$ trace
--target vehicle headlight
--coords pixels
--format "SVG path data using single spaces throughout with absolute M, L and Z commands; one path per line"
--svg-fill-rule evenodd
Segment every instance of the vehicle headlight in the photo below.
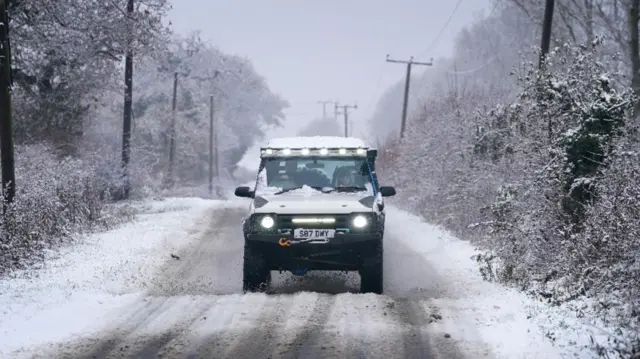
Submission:
M 367 218 L 365 216 L 361 215 L 357 215 L 353 220 L 353 226 L 357 228 L 362 228 L 366 226 L 367 226 L 368 222 Z
M 263 228 L 267 229 L 271 229 L 275 224 L 275 223 L 274 219 L 270 216 L 266 216 L 262 218 L 260 223 Z

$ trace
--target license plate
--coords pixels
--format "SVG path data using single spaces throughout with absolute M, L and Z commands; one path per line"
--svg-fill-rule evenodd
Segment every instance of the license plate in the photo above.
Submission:
M 334 238 L 335 234 L 335 229 L 305 229 L 299 228 L 294 230 L 294 238 L 299 239 L 325 239 Z

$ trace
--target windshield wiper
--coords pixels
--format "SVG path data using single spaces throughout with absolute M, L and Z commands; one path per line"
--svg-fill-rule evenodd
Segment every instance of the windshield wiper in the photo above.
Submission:
M 295 187 L 284 189 L 275 193 L 274 194 L 274 195 L 278 195 L 281 194 L 295 190 L 301 189 L 303 187 L 301 186 L 297 187 Z M 324 191 L 324 187 L 321 187 L 307 186 L 319 191 Z
M 274 193 L 274 195 L 282 194 L 290 191 L 295 190 L 302 188 L 303 187 L 293 187 L 291 188 L 283 189 L 279 191 Z
M 329 190 L 324 191 L 325 193 L 334 192 L 352 192 L 367 191 L 367 188 L 359 186 L 344 186 L 340 187 L 334 187 Z

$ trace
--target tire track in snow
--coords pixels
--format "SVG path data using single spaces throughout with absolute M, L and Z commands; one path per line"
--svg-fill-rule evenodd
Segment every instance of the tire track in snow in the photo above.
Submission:
M 387 236 L 385 240 L 385 290 L 394 300 L 393 313 L 404 323 L 405 331 L 402 340 L 405 353 L 405 357 L 428 358 L 445 358 L 450 359 L 465 358 L 458 347 L 454 338 L 445 338 L 443 333 L 436 334 L 430 327 L 437 321 L 442 319 L 439 312 L 439 308 L 429 306 L 428 311 L 425 304 L 430 297 L 450 296 L 450 284 L 440 277 L 437 268 L 433 268 L 424 256 L 408 247 L 403 241 L 410 240 L 428 240 L 428 238 L 402 238 L 394 234 L 392 226 L 387 232 Z
M 150 294 L 168 296 L 210 294 L 214 293 L 212 278 L 218 273 L 213 273 L 225 268 L 228 260 L 233 260 L 233 256 L 225 256 L 223 243 L 227 242 L 234 243 L 230 227 L 240 215 L 240 210 L 214 208 L 189 231 L 193 234 L 200 232 L 197 240 L 189 244 L 178 253 L 179 260 L 168 260 L 158 274 L 149 291 Z M 120 351 L 130 351 L 131 346 L 140 346 L 139 342 L 152 341 L 141 349 L 143 354 L 154 351 L 158 352 L 178 335 L 178 331 L 160 334 L 160 338 L 138 338 L 136 343 L 126 343 L 130 334 L 146 325 L 162 313 L 158 311 L 171 297 L 165 297 L 155 309 L 145 313 L 143 320 L 131 318 L 131 322 L 139 324 L 125 333 L 118 333 L 119 340 L 115 338 L 107 340 L 104 345 L 91 354 L 90 358 L 100 359 L 105 358 L 116 349 L 120 343 Z M 211 268 L 212 261 L 217 265 L 215 269 Z M 204 313 L 208 308 L 199 312 L 196 317 Z M 157 344 L 158 348 L 151 348 L 152 344 Z M 209 226 L 205 223 L 210 220 Z M 141 318 L 137 314 L 135 318 Z M 130 356 L 136 358 L 140 356 Z
M 282 329 L 276 350 L 272 351 L 271 357 L 284 358 L 317 358 L 320 356 L 312 354 L 335 348 L 332 344 L 323 342 L 321 338 L 327 326 L 335 301 L 335 297 L 327 294 L 305 293 L 301 293 L 295 296 L 294 305 L 296 301 L 302 302 L 292 308 L 291 316 L 287 322 L 288 325 Z M 309 300 L 311 296 L 315 296 L 315 300 L 312 305 L 308 304 Z
M 360 359 L 366 359 L 375 358 L 381 354 L 388 357 L 388 351 L 384 348 L 380 348 L 377 344 L 373 350 L 368 332 L 367 325 L 363 325 L 363 319 L 367 321 L 372 313 L 369 312 L 370 308 L 368 304 L 364 304 L 365 311 L 362 310 L 363 302 L 357 298 L 364 298 L 363 294 L 356 294 L 354 295 L 344 295 L 336 300 L 336 309 L 334 313 L 335 331 L 331 332 L 331 337 L 335 346 L 340 346 L 336 354 L 340 354 L 341 358 Z M 324 358 L 329 359 L 336 356 L 332 355 L 325 355 Z
M 236 311 L 230 310 L 230 307 L 236 307 L 237 302 L 241 301 L 238 295 L 218 297 L 214 301 L 201 316 L 200 320 L 192 322 L 192 325 L 164 346 L 157 354 L 158 357 L 167 358 L 197 358 L 197 349 L 203 342 L 202 335 L 197 335 L 198 329 L 206 328 L 205 333 L 219 333 L 231 327 L 234 319 L 239 315 Z
M 151 302 L 157 302 L 151 309 L 130 317 L 120 316 L 123 322 L 132 323 L 132 325 L 124 330 L 120 329 L 110 334 L 107 340 L 102 339 L 104 343 L 82 357 L 94 359 L 125 358 L 141 358 L 154 357 L 161 348 L 183 332 L 187 328 L 200 319 L 203 313 L 209 309 L 210 305 L 207 301 L 193 304 L 196 309 L 192 308 L 176 321 L 163 321 L 161 316 L 165 315 L 171 318 L 175 318 L 174 313 L 189 305 L 189 303 L 176 304 L 172 298 L 147 298 Z M 166 328 L 153 331 L 148 330 L 154 327 L 154 322 L 161 322 Z M 77 358 L 81 350 L 76 348 L 73 357 Z
M 394 302 L 396 315 L 402 320 L 406 328 L 403 338 L 404 357 L 412 358 L 455 359 L 461 359 L 465 358 L 457 346 L 454 339 L 444 337 L 444 335 L 437 337 L 428 330 L 428 326 L 440 318 L 437 313 L 428 313 L 422 301 L 418 299 L 399 299 Z
M 158 274 L 158 278 L 150 292 L 162 295 L 172 296 L 181 295 L 212 295 L 223 292 L 238 293 L 241 289 L 241 283 L 231 276 L 219 274 L 233 272 L 233 265 L 242 255 L 242 241 L 235 237 L 241 234 L 241 227 L 237 225 L 243 213 L 238 209 L 224 208 L 213 208 L 190 232 L 195 234 L 204 227 L 204 231 L 198 235 L 198 240 L 190 243 L 177 254 L 180 259 L 168 261 Z M 153 354 L 169 351 L 177 354 L 178 348 L 188 346 L 189 339 L 185 338 L 192 326 L 204 317 L 206 313 L 211 311 L 211 304 L 207 308 L 201 309 L 188 325 L 180 330 L 175 329 L 168 333 L 164 333 L 153 339 L 130 358 L 143 358 Z M 212 321 L 216 317 L 208 316 Z M 213 305 L 218 304 L 215 300 Z
M 242 211 L 238 209 L 227 209 L 213 208 L 205 220 L 209 222 L 204 231 L 199 235 L 199 239 L 189 243 L 177 253 L 178 259 L 169 259 L 159 272 L 149 293 L 157 295 L 206 295 L 237 294 L 242 293 L 242 275 L 243 241 L 241 226 Z M 202 227 L 198 225 L 195 230 Z
M 274 339 L 285 324 L 293 299 L 289 297 L 270 297 L 261 294 L 243 295 L 241 307 L 235 307 L 236 313 L 233 315 L 241 318 L 233 318 L 226 328 L 221 328 L 195 341 L 191 347 L 189 358 L 262 358 L 265 353 L 272 351 L 276 343 Z M 205 327 L 201 331 L 207 332 Z M 257 302 L 261 304 L 256 307 Z
M 211 304 L 206 302 L 195 304 L 197 309 L 188 313 L 186 317 L 182 318 L 180 322 L 168 329 L 152 335 L 142 333 L 141 335 L 133 335 L 133 338 L 129 337 L 123 338 L 124 345 L 122 345 L 119 353 L 115 353 L 114 357 L 123 358 L 157 358 L 164 349 L 170 343 L 181 337 L 186 332 L 197 322 L 203 320 L 203 314 L 209 310 Z
M 107 333 L 106 338 L 93 339 L 93 337 L 87 339 L 83 338 L 76 342 L 64 345 L 59 352 L 54 355 L 58 358 L 77 358 L 104 359 L 108 358 L 110 353 L 117 350 L 118 346 L 122 343 L 122 338 L 139 329 L 145 324 L 145 320 L 154 314 L 160 312 L 167 299 L 158 301 L 143 300 L 127 310 L 127 313 L 113 313 L 122 321 L 114 328 L 105 330 Z

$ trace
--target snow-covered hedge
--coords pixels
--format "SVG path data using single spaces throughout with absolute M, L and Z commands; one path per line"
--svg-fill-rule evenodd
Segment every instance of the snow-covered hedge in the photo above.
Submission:
M 41 259 L 45 251 L 70 239 L 71 235 L 79 231 L 116 223 L 126 211 L 116 213 L 105 213 L 106 200 L 110 197 L 105 192 L 108 188 L 96 165 L 90 161 L 70 158 L 58 159 L 47 146 L 36 146 L 24 146 L 16 148 L 16 175 L 17 191 L 14 202 L 9 206 L 5 216 L 0 216 L 0 276 L 13 269 L 22 268 Z
M 515 285 L 557 305 L 572 305 L 580 315 L 590 312 L 601 321 L 593 325 L 618 328 L 606 346 L 609 355 L 623 357 L 640 353 L 640 219 L 639 207 L 640 185 L 637 132 L 631 112 L 635 100 L 630 90 L 613 88 L 617 74 L 607 73 L 611 67 L 598 60 L 597 48 L 599 44 L 596 40 L 592 46 L 564 46 L 554 49 L 545 72 L 538 72 L 534 64 L 526 61 L 515 76 L 519 85 L 519 96 L 512 102 L 501 104 L 482 87 L 452 88 L 440 96 L 428 99 L 421 114 L 410 122 L 406 137 L 380 152 L 380 177 L 400 188 L 399 202 L 464 237 L 473 239 L 489 253 L 479 258 L 485 278 Z

